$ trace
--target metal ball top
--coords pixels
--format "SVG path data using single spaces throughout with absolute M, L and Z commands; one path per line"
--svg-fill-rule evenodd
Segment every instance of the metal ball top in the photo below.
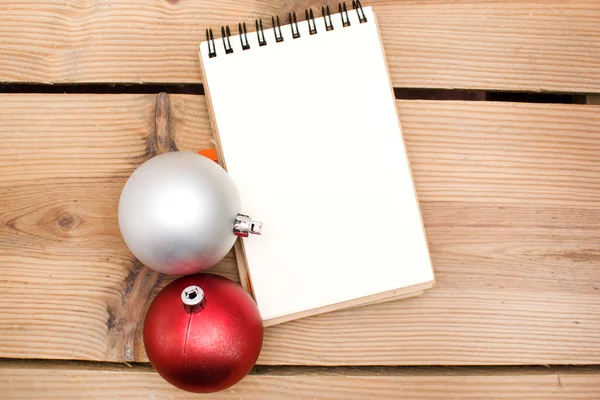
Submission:
M 191 313 L 200 311 L 200 309 L 204 307 L 206 300 L 204 292 L 199 286 L 193 285 L 184 289 L 181 294 L 181 298 L 183 305 L 187 312 Z
M 251 234 L 262 235 L 262 222 L 253 221 L 248 215 L 238 214 L 236 217 L 234 224 L 234 232 L 236 236 L 247 237 Z

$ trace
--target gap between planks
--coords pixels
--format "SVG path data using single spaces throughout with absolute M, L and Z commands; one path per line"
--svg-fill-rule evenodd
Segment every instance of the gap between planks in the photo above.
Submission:
M 431 88 L 420 88 L 394 87 L 394 93 L 396 100 L 447 100 L 470 101 L 495 101 L 533 103 L 564 104 L 586 104 L 586 95 L 556 91 L 552 92 L 502 91 Z M 8 83 L 4 84 L 0 83 L 0 93 L 11 94 L 110 94 L 161 94 L 176 95 L 180 94 L 197 95 L 205 95 L 203 84 L 188 83 L 184 84 L 131 84 L 121 83 L 113 84 L 88 82 L 84 83 L 41 84 L 21 83 Z M 593 104 L 594 94 L 587 97 L 587 104 Z
M 539 375 L 568 373 L 587 374 L 600 374 L 600 364 L 584 365 L 490 365 L 482 366 L 474 365 L 452 366 L 402 366 L 366 365 L 358 366 L 276 365 L 267 366 L 255 365 L 249 374 L 259 376 L 264 375 L 275 376 L 298 375 L 327 376 L 447 376 Z M 31 359 L 0 358 L 0 370 L 25 369 L 67 370 L 91 371 L 155 372 L 150 362 L 116 362 L 73 360 Z

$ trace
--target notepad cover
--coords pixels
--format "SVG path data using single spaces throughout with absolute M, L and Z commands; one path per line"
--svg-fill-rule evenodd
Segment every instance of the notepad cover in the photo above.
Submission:
M 354 10 L 348 10 L 350 25 L 344 28 L 338 14 L 332 16 L 333 30 L 326 31 L 323 18 L 314 18 L 318 34 L 310 35 L 307 21 L 298 22 L 300 38 L 294 39 L 289 26 L 281 26 L 284 42 L 276 43 L 272 29 L 263 30 L 268 45 L 260 46 L 255 32 L 248 32 L 249 50 L 243 50 L 238 35 L 229 38 L 234 53 L 225 54 L 221 38 L 215 38 L 217 57 L 208 58 L 208 42 L 199 45 L 206 93 L 223 164 L 238 188 L 242 202 L 242 212 L 263 223 L 263 235 L 243 239 L 237 259 L 248 272 L 252 291 L 266 325 L 347 307 L 406 296 L 433 286 L 434 276 L 424 229 L 375 16 L 371 7 L 363 7 L 367 22 L 361 23 Z

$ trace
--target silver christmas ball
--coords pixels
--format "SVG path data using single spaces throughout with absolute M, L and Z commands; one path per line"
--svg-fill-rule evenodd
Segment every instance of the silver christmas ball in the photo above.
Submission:
M 238 191 L 226 171 L 213 161 L 196 153 L 179 151 L 167 153 L 151 158 L 134 171 L 126 183 L 121 194 L 118 210 L 118 219 L 121 232 L 126 244 L 134 255 L 145 265 L 159 272 L 172 275 L 188 275 L 205 270 L 215 265 L 230 251 L 237 237 L 233 229 L 241 207 Z

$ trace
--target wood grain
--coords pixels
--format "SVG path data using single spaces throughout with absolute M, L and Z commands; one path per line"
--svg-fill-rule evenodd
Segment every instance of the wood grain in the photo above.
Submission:
M 600 253 L 596 250 L 600 237 L 600 107 L 591 105 L 540 105 L 478 102 L 399 101 L 398 105 L 417 185 L 438 282 L 437 287 L 417 298 L 326 314 L 268 328 L 260 364 L 372 365 L 533 364 L 594 364 L 600 362 Z M 121 187 L 132 170 L 152 154 L 152 135 L 156 135 L 156 95 L 2 95 L 0 117 L 0 251 L 0 357 L 93 359 L 115 361 L 146 360 L 139 336 L 144 310 L 150 300 L 171 278 L 150 283 L 121 241 L 116 220 L 116 206 Z M 210 124 L 204 96 L 169 96 L 168 134 L 171 148 L 194 151 L 212 146 Z M 214 271 L 235 277 L 235 262 L 232 254 Z
M 399 0 L 373 0 L 364 4 L 373 6 L 378 17 L 394 87 L 492 89 L 600 93 L 600 3 L 593 0 L 562 1 L 551 3 L 542 0 L 458 1 L 433 0 L 414 2 Z M 184 83 L 201 82 L 197 48 L 206 28 L 228 24 L 234 27 L 244 20 L 252 25 L 255 18 L 270 19 L 273 14 L 287 18 L 288 12 L 297 11 L 302 19 L 306 7 L 319 9 L 325 0 L 255 0 L 198 1 L 158 0 L 102 0 L 91 2 L 55 0 L 43 2 L 28 0 L 17 2 L 0 0 L 0 81 L 55 83 L 88 82 L 163 82 Z M 337 11 L 337 2 L 327 1 L 333 8 Z
M 316 399 L 345 399 L 349 400 L 370 398 L 385 399 L 490 399 L 597 399 L 600 392 L 600 373 L 596 370 L 572 371 L 568 369 L 540 371 L 536 369 L 494 370 L 485 370 L 474 372 L 467 370 L 450 370 L 416 371 L 411 369 L 385 372 L 333 373 L 318 371 L 319 376 L 314 373 L 294 373 L 281 375 L 275 370 L 268 375 L 252 374 L 228 390 L 200 397 L 214 399 L 261 399 L 274 398 L 285 400 Z M 131 399 L 165 398 L 172 399 L 195 399 L 199 396 L 172 387 L 153 372 L 140 368 L 112 368 L 105 370 L 53 366 L 52 368 L 34 367 L 0 367 L 0 392 L 9 399 L 55 399 L 80 398 L 83 392 L 88 399 L 126 398 Z

